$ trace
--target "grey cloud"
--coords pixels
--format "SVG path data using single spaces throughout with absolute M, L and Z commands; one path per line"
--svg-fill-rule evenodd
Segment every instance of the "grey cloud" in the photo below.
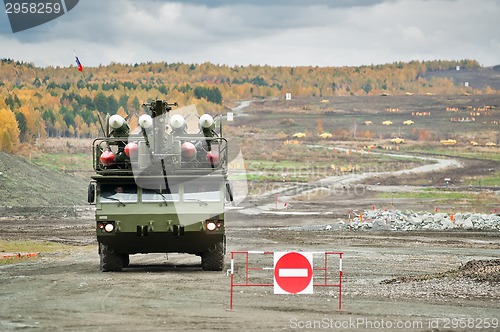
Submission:
M 310 6 L 321 5 L 331 7 L 346 7 L 369 6 L 384 2 L 384 0 L 311 0 L 236 0 L 217 0 L 213 1 L 193 0 L 182 1 L 168 0 L 157 0 L 160 2 L 174 2 L 186 4 L 186 3 L 210 7 L 231 6 L 245 5 L 258 7 L 277 6 L 283 7 L 286 6 L 300 6 L 305 7 Z
M 55 53 L 63 51 L 70 53 L 76 48 L 89 65 L 106 64 L 113 61 L 131 63 L 152 61 L 211 62 L 223 64 L 322 65 L 338 66 L 429 59 L 451 59 L 474 58 L 487 65 L 497 64 L 500 44 L 496 31 L 500 31 L 500 0 L 486 0 L 475 3 L 464 0 L 445 1 L 441 0 L 329 1 L 324 0 L 234 1 L 226 0 L 206 1 L 196 0 L 178 1 L 84 0 L 65 15 L 45 25 L 16 34 L 2 30 L 6 23 L 0 19 L 0 38 L 3 56 L 34 62 L 38 65 L 57 65 L 64 57 Z

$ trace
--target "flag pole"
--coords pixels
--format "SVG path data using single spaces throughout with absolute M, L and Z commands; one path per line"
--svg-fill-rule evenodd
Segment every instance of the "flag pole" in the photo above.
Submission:
M 87 80 L 84 72 L 83 71 L 83 66 L 80 61 L 76 53 L 76 50 L 74 50 L 74 55 L 77 66 L 78 71 L 80 71 L 83 77 L 84 82 L 88 81 Z M 105 131 L 100 113 L 92 98 L 92 104 L 94 105 L 98 119 L 100 126 L 104 136 L 106 137 L 107 135 L 106 131 Z

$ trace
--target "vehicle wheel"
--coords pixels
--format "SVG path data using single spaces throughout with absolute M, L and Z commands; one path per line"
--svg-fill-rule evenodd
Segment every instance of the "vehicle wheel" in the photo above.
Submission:
M 128 254 L 122 254 L 123 266 L 124 267 L 128 267 L 130 262 L 130 259 Z
M 123 255 L 115 252 L 113 249 L 101 243 L 99 252 L 100 256 L 100 268 L 102 272 L 118 271 L 122 270 L 124 266 L 124 262 Z
M 207 271 L 222 271 L 224 266 L 224 246 L 222 241 L 217 243 L 216 243 L 214 247 L 202 253 L 201 258 L 201 262 L 202 270 Z

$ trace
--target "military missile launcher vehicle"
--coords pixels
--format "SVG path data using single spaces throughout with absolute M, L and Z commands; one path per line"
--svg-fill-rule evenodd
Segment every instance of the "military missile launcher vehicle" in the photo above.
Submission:
M 130 124 L 134 118 L 115 115 L 106 118 L 103 128 L 104 136 L 95 139 L 93 143 L 93 165 L 95 172 L 88 187 L 88 201 L 96 206 L 96 230 L 101 271 L 120 271 L 129 264 L 129 255 L 152 253 L 188 253 L 200 256 L 202 270 L 219 271 L 223 269 L 226 242 L 225 238 L 224 209 L 225 203 L 232 201 L 232 193 L 227 177 L 228 143 L 222 135 L 223 116 L 212 117 L 208 114 L 198 115 L 194 106 L 172 110 L 176 103 L 171 104 L 164 100 L 155 100 L 144 105 L 146 112 L 136 117 L 137 129 L 132 130 Z

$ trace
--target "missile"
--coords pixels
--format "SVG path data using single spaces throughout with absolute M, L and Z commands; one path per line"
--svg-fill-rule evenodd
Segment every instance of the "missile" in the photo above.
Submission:
M 117 114 L 113 115 L 109 118 L 109 126 L 116 132 L 127 132 L 129 128 L 128 125 L 123 117 Z
M 138 144 L 134 142 L 131 142 L 127 144 L 124 149 L 124 153 L 127 154 L 125 155 L 131 159 L 137 159 L 138 153 Z
M 204 114 L 200 117 L 199 122 L 200 127 L 207 129 L 211 128 L 213 126 L 214 122 L 214 120 L 212 116 L 208 114 Z
M 138 122 L 141 127 L 145 129 L 146 129 L 152 126 L 153 125 L 153 121 L 150 115 L 146 114 L 144 114 L 140 116 Z
M 173 129 L 174 130 L 184 129 L 184 128 L 186 124 L 185 120 L 183 116 L 179 114 L 175 114 L 170 118 L 169 122 L 171 126 Z
M 181 154 L 182 158 L 187 160 L 188 161 L 193 160 L 196 156 L 196 152 L 197 154 L 196 148 L 194 144 L 190 142 L 184 142 L 181 146 Z
M 105 166 L 111 166 L 115 161 L 116 157 L 112 151 L 108 150 L 106 150 L 101 154 L 100 159 L 101 163 Z
M 215 125 L 214 120 L 212 116 L 208 114 L 203 114 L 199 119 L 199 125 L 201 128 L 205 137 L 212 137 L 214 136 L 213 131 L 215 127 Z M 210 151 L 211 147 L 211 142 L 207 141 L 208 148 Z
M 220 157 L 218 152 L 212 150 L 208 152 L 206 156 L 206 160 L 212 164 L 213 165 L 218 164 Z

